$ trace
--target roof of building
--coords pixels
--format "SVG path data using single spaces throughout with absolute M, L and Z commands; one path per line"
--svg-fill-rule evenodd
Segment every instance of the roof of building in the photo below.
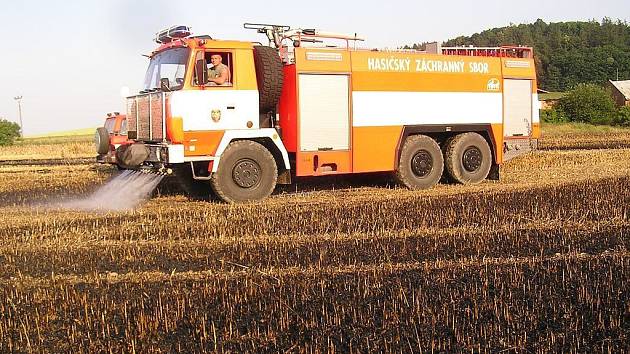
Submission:
M 626 99 L 626 100 L 630 100 L 630 80 L 620 81 L 615 81 L 609 80 L 609 81 L 617 90 L 623 94 Z

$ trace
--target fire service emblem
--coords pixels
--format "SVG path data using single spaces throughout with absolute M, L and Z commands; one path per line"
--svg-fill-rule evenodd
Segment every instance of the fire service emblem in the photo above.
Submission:
M 500 82 L 498 79 L 494 78 L 493 78 L 489 80 L 487 84 L 487 90 L 490 91 L 500 91 Z

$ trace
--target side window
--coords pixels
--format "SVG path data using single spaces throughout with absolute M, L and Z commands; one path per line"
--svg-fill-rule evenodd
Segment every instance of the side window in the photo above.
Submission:
M 208 81 L 206 86 L 232 86 L 234 82 L 233 79 L 233 57 L 231 52 L 225 52 L 207 51 L 205 54 L 205 58 L 208 75 Z
M 121 122 L 120 130 L 119 131 L 119 135 L 121 135 L 126 136 L 127 134 L 128 129 L 127 128 L 127 120 L 125 119 L 124 118 Z

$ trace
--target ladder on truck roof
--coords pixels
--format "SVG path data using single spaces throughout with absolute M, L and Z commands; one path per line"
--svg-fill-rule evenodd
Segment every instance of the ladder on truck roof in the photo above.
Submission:
M 269 41 L 269 46 L 273 46 L 277 48 L 282 61 L 287 64 L 295 62 L 294 54 L 295 48 L 302 46 L 302 43 L 322 43 L 327 39 L 334 39 L 344 41 L 346 49 L 350 49 L 350 42 L 354 42 L 356 50 L 356 42 L 365 40 L 356 34 L 343 34 L 331 32 L 326 32 L 315 29 L 293 29 L 289 26 L 283 25 L 259 24 L 251 23 L 245 23 L 244 28 L 249 29 L 253 29 L 260 33 L 265 34 Z M 336 46 L 325 45 L 329 48 L 336 48 Z
M 269 44 L 273 45 L 277 48 L 281 48 L 285 46 L 282 42 L 285 40 L 291 40 L 294 47 L 299 47 L 302 42 L 321 43 L 325 39 L 335 39 L 344 40 L 349 49 L 349 41 L 364 41 L 364 39 L 357 36 L 357 34 L 342 34 L 338 33 L 321 31 L 316 29 L 292 29 L 290 26 L 282 25 L 260 24 L 250 23 L 245 23 L 243 28 L 250 29 L 255 29 L 259 33 L 265 34 L 269 40 Z
M 441 51 L 443 55 L 479 56 L 482 57 L 497 57 L 520 58 L 533 58 L 533 48 L 530 47 L 518 46 L 483 47 L 441 47 Z

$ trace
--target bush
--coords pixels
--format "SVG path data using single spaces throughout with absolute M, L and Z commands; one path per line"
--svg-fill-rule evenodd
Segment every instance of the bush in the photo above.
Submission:
M 0 119 L 0 146 L 12 145 L 16 141 L 14 140 L 20 136 L 20 126 L 16 123 L 8 121 L 4 119 Z
M 620 108 L 617 112 L 613 121 L 614 124 L 617 125 L 626 126 L 630 126 L 630 106 L 625 106 Z
M 612 124 L 615 116 L 616 110 L 615 105 L 613 100 L 606 90 L 599 86 L 592 84 L 580 84 L 559 99 L 558 108 L 563 111 L 570 122 L 580 122 L 596 124 Z
M 550 108 L 548 109 L 544 109 L 540 111 L 540 118 L 542 122 L 547 123 L 564 123 L 569 122 L 569 120 L 563 111 L 554 108 Z

